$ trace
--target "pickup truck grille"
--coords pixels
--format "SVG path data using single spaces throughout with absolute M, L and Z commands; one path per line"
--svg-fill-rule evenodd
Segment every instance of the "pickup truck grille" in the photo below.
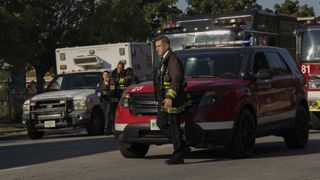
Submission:
M 31 111 L 31 119 L 36 120 L 40 123 L 42 123 L 46 120 L 60 120 L 67 116 L 67 112 L 68 112 L 72 110 L 72 104 L 73 104 L 71 100 L 61 99 L 52 99 L 50 100 L 42 100 L 34 101 L 32 102 Z
M 130 109 L 133 115 L 156 115 L 157 113 L 157 103 L 155 100 L 155 98 L 154 93 L 134 93 L 130 94 Z

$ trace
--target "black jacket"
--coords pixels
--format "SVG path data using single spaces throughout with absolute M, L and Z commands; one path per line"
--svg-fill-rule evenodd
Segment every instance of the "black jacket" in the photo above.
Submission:
M 186 86 L 186 82 L 184 78 L 184 71 L 182 63 L 175 53 L 170 49 L 165 58 L 158 64 L 156 72 L 155 83 L 155 88 L 159 105 L 166 98 L 170 98 L 174 101 L 172 105 L 173 109 L 172 112 L 175 112 L 176 107 L 178 113 L 184 110 L 185 107 L 191 105 L 190 97 L 187 92 Z M 161 109 L 167 111 L 169 110 Z
M 111 74 L 110 79 L 110 96 L 112 96 L 114 98 L 120 98 L 121 94 L 124 89 L 125 85 L 124 82 L 125 76 L 126 74 L 124 70 L 122 72 L 118 73 L 116 69 L 114 69 Z

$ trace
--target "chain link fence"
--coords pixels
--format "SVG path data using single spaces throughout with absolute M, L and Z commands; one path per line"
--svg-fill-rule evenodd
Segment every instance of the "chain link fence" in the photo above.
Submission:
M 1 84 L 0 89 L 0 123 L 21 123 L 22 121 L 22 110 L 23 104 L 26 99 L 30 98 L 36 94 L 33 92 L 28 92 L 25 90 L 19 91 L 10 89 L 6 86 Z

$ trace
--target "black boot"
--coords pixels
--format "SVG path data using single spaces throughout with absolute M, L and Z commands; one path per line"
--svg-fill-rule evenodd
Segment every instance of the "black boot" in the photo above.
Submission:
M 168 160 L 165 161 L 165 163 L 169 165 L 184 164 L 184 158 L 183 158 L 185 153 L 184 150 L 183 148 L 183 150 L 176 152 L 174 152 L 172 158 Z
M 184 163 L 184 159 L 182 158 L 174 159 L 176 158 L 172 158 L 168 160 L 165 160 L 165 163 L 169 165 L 185 164 Z

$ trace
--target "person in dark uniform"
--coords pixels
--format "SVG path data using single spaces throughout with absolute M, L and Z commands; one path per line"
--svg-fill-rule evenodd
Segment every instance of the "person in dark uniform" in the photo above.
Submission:
M 112 71 L 110 78 L 110 101 L 111 99 L 110 111 L 113 127 L 114 125 L 114 118 L 117 106 L 123 91 L 126 88 L 125 83 L 125 79 L 126 73 L 124 69 L 125 64 L 124 63 L 123 61 L 119 61 L 116 68 Z
M 107 101 L 109 100 L 110 84 L 110 73 L 108 71 L 104 71 L 103 74 L 103 82 L 101 83 L 102 89 L 102 95 L 103 99 Z
M 190 150 L 185 143 L 182 138 L 181 123 L 180 115 L 185 111 L 187 107 L 191 106 L 191 102 L 190 97 L 187 92 L 183 66 L 180 60 L 176 55 L 170 48 L 170 42 L 168 38 L 164 36 L 161 36 L 155 39 L 155 44 L 156 50 L 158 54 L 161 58 L 161 62 L 158 64 L 157 69 L 155 74 L 156 76 L 154 80 L 155 90 L 155 95 L 158 103 L 157 126 L 163 131 L 167 132 L 168 137 L 173 144 L 174 151 L 172 157 L 168 160 L 165 161 L 165 163 L 170 164 L 184 164 L 184 154 Z
M 138 84 L 139 82 L 138 78 L 136 77 L 138 76 L 135 76 L 132 68 L 128 67 L 129 68 L 126 68 L 125 85 L 127 87 L 133 84 Z
M 112 126 L 113 121 L 111 112 L 110 108 L 111 104 L 110 99 L 110 75 L 109 71 L 104 71 L 103 74 L 103 80 L 101 84 L 102 96 L 102 101 L 105 103 L 103 103 L 105 106 L 105 113 L 107 117 L 105 123 L 104 135 L 108 135 L 112 133 L 113 124 Z

